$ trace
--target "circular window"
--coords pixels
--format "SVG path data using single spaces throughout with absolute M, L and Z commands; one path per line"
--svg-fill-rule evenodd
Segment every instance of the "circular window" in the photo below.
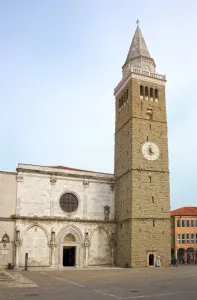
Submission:
M 60 199 L 60 206 L 63 211 L 70 213 L 75 211 L 78 207 L 78 200 L 76 196 L 70 193 L 66 193 L 62 195 Z

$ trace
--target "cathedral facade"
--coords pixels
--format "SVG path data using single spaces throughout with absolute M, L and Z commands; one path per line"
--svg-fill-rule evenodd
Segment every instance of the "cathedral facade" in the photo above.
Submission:
M 157 73 L 155 63 L 151 57 L 139 27 L 137 26 L 127 57 L 122 69 L 122 79 L 114 90 L 116 111 L 115 142 L 115 167 L 114 174 L 110 174 L 81 170 L 60 166 L 53 167 L 19 164 L 15 172 L 0 172 L 0 266 L 6 266 L 10 264 L 18 268 L 23 267 L 28 257 L 28 267 L 49 267 L 54 268 L 104 266 L 136 267 L 155 266 L 157 261 L 164 266 L 168 266 L 170 262 L 170 210 L 169 187 L 168 152 L 167 125 L 165 97 L 165 89 L 166 77 Z

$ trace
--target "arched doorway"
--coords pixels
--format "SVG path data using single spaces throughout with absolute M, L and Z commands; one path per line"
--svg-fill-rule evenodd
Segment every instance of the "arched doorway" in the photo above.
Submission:
M 187 263 L 190 264 L 194 264 L 194 249 L 192 248 L 188 248 L 187 251 Z
M 71 225 L 73 226 L 67 226 L 63 227 L 57 235 L 56 241 L 57 241 L 58 246 L 56 254 L 56 257 L 59 268 L 64 267 L 80 267 L 82 261 L 83 253 L 81 245 L 83 238 L 82 234 L 79 228 L 75 226 Z
M 65 245 L 67 246 L 63 246 L 63 265 L 64 267 L 68 267 L 75 266 L 76 264 L 76 246 L 70 245 Z M 73 234 L 69 233 L 64 238 L 64 242 L 68 243 L 76 242 L 76 240 Z
M 177 259 L 179 264 L 184 264 L 185 262 L 185 250 L 183 248 L 179 248 L 177 251 Z
M 149 266 L 154 266 L 154 254 L 149 254 Z

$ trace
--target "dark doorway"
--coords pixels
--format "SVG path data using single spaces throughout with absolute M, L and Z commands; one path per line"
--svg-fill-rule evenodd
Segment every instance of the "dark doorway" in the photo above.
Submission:
M 183 248 L 179 248 L 177 252 L 177 259 L 179 264 L 184 264 L 185 262 L 185 250 Z
M 76 251 L 76 247 L 66 246 L 67 247 L 63 247 L 63 266 L 75 266 L 75 261 Z
M 194 264 L 194 249 L 193 248 L 189 248 L 187 251 L 187 263 L 190 264 Z
M 154 266 L 154 256 L 155 255 L 151 254 L 149 256 L 149 266 Z

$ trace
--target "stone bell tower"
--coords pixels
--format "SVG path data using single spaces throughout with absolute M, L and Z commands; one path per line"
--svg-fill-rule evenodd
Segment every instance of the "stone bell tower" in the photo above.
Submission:
M 125 266 L 126 263 L 131 267 L 136 267 L 153 266 L 158 259 L 162 266 L 168 266 L 170 262 L 170 209 L 169 186 L 168 151 L 167 123 L 166 114 L 165 90 L 166 76 L 156 73 L 156 66 L 153 59 L 150 55 L 141 31 L 137 23 L 137 26 L 126 60 L 122 68 L 122 79 L 115 89 L 114 93 L 116 102 L 115 147 L 115 175 L 116 179 L 115 198 L 115 209 L 117 224 L 117 238 L 116 261 L 116 266 Z

